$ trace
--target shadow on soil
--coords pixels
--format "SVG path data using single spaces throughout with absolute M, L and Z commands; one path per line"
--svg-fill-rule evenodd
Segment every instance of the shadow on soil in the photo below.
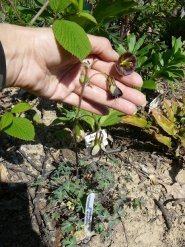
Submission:
M 29 208 L 29 201 L 27 191 L 27 185 L 19 183 L 20 184 L 12 184 L 0 183 L 0 247 L 38 247 L 42 246 L 40 238 L 36 232 L 32 229 Z

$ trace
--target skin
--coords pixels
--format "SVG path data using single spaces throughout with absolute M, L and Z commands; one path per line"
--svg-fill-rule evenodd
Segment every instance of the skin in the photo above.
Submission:
M 55 39 L 51 28 L 37 28 L 23 27 L 7 24 L 0 24 L 0 38 L 5 52 L 7 68 L 7 74 L 6 87 L 19 87 L 39 96 L 52 100 L 55 100 L 78 106 L 82 89 L 82 85 L 79 80 L 81 69 L 81 65 L 78 59 L 70 54 L 57 43 Z M 146 101 L 145 96 L 140 92 L 131 87 L 140 87 L 143 82 L 139 74 L 134 72 L 128 76 L 120 76 L 115 69 L 115 63 L 119 56 L 112 48 L 110 43 L 106 38 L 88 35 L 92 47 L 91 54 L 84 60 L 92 64 L 95 59 L 99 59 L 92 67 L 89 72 L 91 86 L 86 86 L 84 90 L 83 97 L 81 104 L 81 108 L 97 114 L 108 114 L 108 107 L 130 114 L 134 114 L 137 110 L 136 106 L 144 105 Z M 105 76 L 100 73 L 105 73 L 112 76 L 116 79 L 116 85 L 122 90 L 123 94 L 122 98 L 110 99 L 108 95 Z

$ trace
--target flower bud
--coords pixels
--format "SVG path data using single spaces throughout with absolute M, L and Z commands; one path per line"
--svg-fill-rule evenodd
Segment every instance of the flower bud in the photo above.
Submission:
M 107 79 L 107 85 L 109 90 L 109 94 L 112 99 L 120 97 L 123 95 L 122 91 L 116 86 L 115 79 L 112 77 L 108 76 Z

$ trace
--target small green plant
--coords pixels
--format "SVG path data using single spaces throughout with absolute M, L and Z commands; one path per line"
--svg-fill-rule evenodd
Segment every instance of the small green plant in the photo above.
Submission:
M 176 148 L 180 145 L 181 145 L 185 146 L 185 96 L 182 96 L 182 101 L 180 102 L 173 97 L 171 101 L 172 102 L 170 102 L 164 98 L 163 102 L 164 108 L 164 110 L 159 111 L 154 109 L 153 111 L 152 109 L 152 115 L 142 116 L 137 115 L 133 116 L 124 116 L 121 118 L 121 122 L 124 123 L 136 126 L 142 128 L 148 133 L 152 134 L 153 137 L 158 141 L 162 143 L 168 147 L 169 148 Z
M 59 207 L 62 213 L 61 213 L 59 221 L 61 225 L 61 230 L 64 237 L 62 243 L 66 246 L 76 246 L 75 244 L 79 242 L 78 236 L 83 232 L 84 226 L 83 220 L 85 211 L 85 205 L 88 194 L 95 192 L 95 202 L 93 212 L 93 228 L 99 235 L 108 236 L 111 234 L 112 227 L 119 222 L 124 215 L 123 205 L 126 198 L 125 196 L 119 192 L 113 193 L 112 189 L 115 187 L 115 182 L 112 173 L 106 163 L 102 162 L 92 162 L 89 164 L 83 161 L 80 163 L 79 172 L 80 176 L 77 180 L 75 175 L 76 171 L 74 165 L 69 162 L 60 164 L 57 170 L 55 170 L 48 185 L 49 186 L 54 188 L 49 197 L 50 205 L 59 205 L 54 210 L 50 217 L 55 217 L 55 210 L 57 213 Z M 75 245 L 69 245 L 71 240 Z M 106 221 L 109 225 L 105 226 Z M 77 241 L 75 243 L 74 236 Z
M 96 114 L 93 114 L 87 111 L 80 109 L 79 114 L 79 124 L 78 126 L 80 130 L 87 129 L 88 129 L 88 125 L 90 127 L 92 132 L 96 132 L 99 128 L 99 127 L 103 127 L 112 126 L 119 123 L 120 121 L 121 116 L 125 115 L 125 114 L 116 110 L 110 109 L 109 114 L 105 116 L 101 116 Z M 72 126 L 78 109 L 73 107 L 73 109 L 72 110 L 68 110 L 64 107 L 59 107 L 59 109 L 61 113 L 62 116 L 55 119 L 52 123 L 52 125 L 57 125 L 55 124 L 63 123 L 63 129 L 68 126 L 68 127 Z M 59 136 L 60 136 L 61 131 L 63 134 L 63 130 L 60 131 L 55 134 Z M 80 134 L 79 130 L 77 133 L 78 134 L 79 133 Z M 86 124 L 84 127 L 84 123 Z
M 29 103 L 22 103 L 24 102 L 16 104 L 8 113 L 8 111 L 3 114 L 0 120 L 0 131 L 2 131 L 7 134 L 20 139 L 28 141 L 33 141 L 34 139 L 35 133 L 33 124 L 26 118 L 20 116 L 21 114 L 31 109 L 31 107 Z

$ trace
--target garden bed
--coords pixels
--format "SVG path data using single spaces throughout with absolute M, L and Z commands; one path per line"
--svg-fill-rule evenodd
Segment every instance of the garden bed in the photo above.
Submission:
M 120 124 L 109 128 L 108 132 L 113 142 L 110 144 L 111 148 L 121 147 L 121 151 L 102 156 L 100 161 L 106 163 L 106 169 L 112 172 L 115 182 L 113 194 L 118 190 L 126 195 L 127 199 L 123 206 L 125 214 L 120 223 L 109 229 L 109 237 L 105 239 L 95 234 L 92 228 L 92 237 L 90 242 L 86 244 L 79 244 L 79 246 L 118 247 L 160 247 L 181 247 L 185 246 L 185 238 L 184 234 L 185 228 L 185 171 L 183 168 L 183 159 L 179 160 L 173 155 L 168 153 L 166 148 L 141 130 L 135 127 L 130 127 L 124 124 Z M 57 139 L 54 133 L 62 126 L 50 126 L 51 122 L 56 118 L 56 103 L 43 99 L 33 97 L 28 100 L 41 117 L 39 123 L 36 127 L 36 135 L 35 142 L 26 142 L 18 140 L 1 133 L 0 150 L 0 169 L 1 174 L 0 201 L 0 247 L 17 247 L 62 246 L 59 241 L 63 239 L 63 234 L 60 230 L 60 220 L 48 220 L 47 216 L 58 210 L 58 205 L 50 206 L 47 199 L 50 192 L 48 187 L 50 176 L 54 170 L 56 170 L 60 162 L 70 162 L 75 164 L 75 159 L 74 146 L 71 139 L 61 140 Z M 17 95 L 19 89 L 5 89 L 1 94 L 1 104 L 0 113 L 11 108 L 18 100 Z M 175 87 L 175 95 L 178 99 L 183 95 L 185 88 L 183 81 L 180 87 Z M 160 93 L 165 94 L 170 99 L 171 95 L 170 90 L 163 84 L 160 85 Z M 121 167 L 113 166 L 108 157 L 111 157 L 119 163 Z M 133 204 L 134 200 L 139 198 L 142 203 L 134 209 Z M 83 144 L 80 145 L 80 158 L 83 158 Z M 104 205 L 109 205 L 109 197 Z M 100 162 L 97 158 L 93 161 Z M 42 182 L 39 182 L 39 178 L 42 178 Z M 183 200 L 176 200 L 179 198 Z

